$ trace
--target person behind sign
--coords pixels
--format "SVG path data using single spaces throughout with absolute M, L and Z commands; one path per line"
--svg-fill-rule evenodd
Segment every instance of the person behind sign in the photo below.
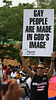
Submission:
M 24 58 L 22 55 L 23 52 L 21 50 L 20 54 L 23 66 L 25 69 L 26 73 L 30 76 L 32 81 L 31 82 L 31 91 L 30 100 L 48 100 L 48 83 L 53 74 L 53 71 L 55 58 L 56 54 L 55 56 L 55 52 L 52 52 L 51 57 L 51 62 L 49 71 L 45 74 L 44 74 L 46 66 L 45 64 L 41 63 L 38 64 L 37 69 L 37 73 L 36 73 L 32 71 L 28 68 Z

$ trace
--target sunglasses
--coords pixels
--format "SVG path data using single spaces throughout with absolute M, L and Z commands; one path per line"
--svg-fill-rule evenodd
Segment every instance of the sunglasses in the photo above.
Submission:
M 46 68 L 41 67 L 37 67 L 37 69 L 44 69 Z

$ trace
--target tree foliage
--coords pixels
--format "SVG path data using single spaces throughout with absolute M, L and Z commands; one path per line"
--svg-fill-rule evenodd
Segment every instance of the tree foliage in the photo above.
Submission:
M 4 0 L 3 1 L 3 3 L 5 3 L 7 7 L 11 7 L 9 6 L 12 5 L 12 1 Z
M 15 59 L 20 60 L 19 53 L 19 47 L 15 48 L 15 44 L 14 46 L 16 40 L 19 41 L 23 40 L 22 39 L 23 29 L 23 9 L 27 8 L 28 10 L 28 8 L 31 9 L 32 9 L 34 5 L 32 4 L 26 3 L 28 4 L 23 3 L 22 5 L 21 2 L 18 6 L 14 7 L 10 7 L 10 6 L 12 3 L 12 1 L 4 0 L 2 1 L 6 4 L 4 5 L 6 6 L 0 7 L 0 57 L 3 61 L 4 59 L 5 58 L 10 59 L 8 58 L 13 59 Z M 6 43 L 7 46 L 5 46 Z M 11 45 L 8 45 L 9 44 Z

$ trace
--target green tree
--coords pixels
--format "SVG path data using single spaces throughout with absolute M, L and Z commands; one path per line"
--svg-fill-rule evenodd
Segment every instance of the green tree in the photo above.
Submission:
M 17 5 L 19 6 L 13 7 L 8 7 L 11 5 L 7 6 L 7 5 L 6 1 L 7 3 L 7 0 L 3 0 L 6 4 L 4 7 L 0 7 L 0 57 L 2 60 L 3 62 L 4 58 L 7 58 L 20 60 L 19 54 L 19 50 L 17 47 L 17 50 L 14 46 L 16 40 L 21 41 L 22 40 L 23 28 L 23 9 L 25 8 L 29 8 L 27 9 L 31 8 L 29 9 L 33 8 L 34 5 L 32 4 L 27 4 L 29 3 L 25 4 L 26 3 L 22 4 Z M 7 46 L 7 47 L 4 46 L 6 43 Z M 11 44 L 9 45 L 7 45 L 7 44 Z
M 9 7 L 12 5 L 12 1 L 4 0 L 3 0 L 3 4 L 4 2 L 6 6 Z
M 3 6 L 5 7 L 1 7 L 0 10 L 0 57 L 3 63 L 4 58 L 10 59 L 8 58 L 13 59 L 18 59 L 19 61 L 19 55 L 18 57 L 19 51 L 19 49 L 17 49 L 14 47 L 15 41 L 13 37 L 15 37 L 14 28 L 16 28 L 15 22 L 13 21 L 15 17 L 15 16 L 12 15 L 12 11 L 11 10 L 12 8 L 7 7 L 9 6 Z M 5 47 L 5 44 L 8 46 Z M 9 45 L 6 44 L 11 44 Z M 6 13 L 5 14 L 5 12 L 6 12 Z

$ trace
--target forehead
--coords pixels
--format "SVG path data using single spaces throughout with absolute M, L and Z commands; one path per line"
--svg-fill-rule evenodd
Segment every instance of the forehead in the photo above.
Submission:
M 38 64 L 38 67 L 44 67 L 46 66 L 42 64 Z

